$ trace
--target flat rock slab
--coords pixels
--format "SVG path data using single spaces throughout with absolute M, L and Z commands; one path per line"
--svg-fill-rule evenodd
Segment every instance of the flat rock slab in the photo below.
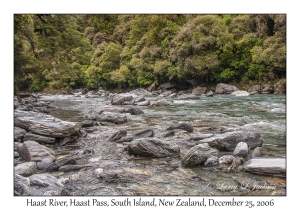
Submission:
M 286 159 L 282 158 L 266 159 L 263 158 L 261 159 L 256 158 L 258 159 L 252 159 L 248 161 L 244 164 L 243 169 L 247 172 L 257 174 L 265 175 L 269 175 L 281 177 L 286 177 Z
M 178 156 L 180 152 L 180 149 L 178 145 L 169 143 L 156 139 L 151 139 L 144 138 L 140 139 L 137 139 L 129 143 L 128 148 L 128 153 L 130 154 L 143 156 L 148 157 L 163 157 Z
M 263 139 L 259 133 L 251 132 L 237 131 L 235 132 L 229 132 L 222 134 L 213 136 L 213 137 L 201 140 L 199 142 L 203 143 L 207 143 L 212 147 L 216 148 L 220 150 L 230 151 L 234 151 L 234 150 L 236 146 L 239 142 L 244 142 L 248 144 L 249 149 L 253 149 L 257 147 L 261 147 L 263 142 Z
M 18 110 L 14 112 L 14 124 L 19 127 L 23 128 L 36 134 L 53 137 L 63 137 L 70 136 L 72 135 L 77 134 L 81 127 L 81 124 L 72 122 L 63 121 L 50 115 L 47 115 L 40 113 L 29 111 L 20 111 Z
M 34 141 L 25 141 L 24 143 L 19 146 L 18 151 L 21 157 L 27 161 L 31 161 L 38 162 L 42 161 L 45 158 L 52 158 L 54 161 L 55 157 L 55 152 L 51 149 L 42 145 Z
M 48 137 L 34 134 L 28 133 L 27 132 L 24 136 L 23 140 L 26 141 L 35 141 L 41 143 L 46 143 L 51 144 L 55 143 L 55 138 L 51 137 Z
M 127 116 L 124 114 L 115 113 L 111 112 L 102 112 L 101 114 L 97 116 L 96 120 L 100 122 L 109 122 L 117 124 L 122 124 L 127 122 Z

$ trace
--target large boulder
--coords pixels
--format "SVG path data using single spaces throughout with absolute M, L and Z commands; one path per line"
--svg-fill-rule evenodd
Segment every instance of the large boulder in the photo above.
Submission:
M 129 143 L 128 147 L 127 147 L 129 155 L 138 155 L 148 157 L 163 157 L 178 156 L 180 152 L 180 150 L 179 146 L 173 143 L 169 143 L 156 139 L 151 139 L 143 138 L 141 139 L 137 139 Z
M 251 132 L 239 131 L 235 131 L 233 132 L 229 132 L 222 134 L 216 135 L 210 138 L 200 140 L 201 143 L 207 143 L 212 147 L 216 148 L 220 150 L 231 151 L 233 151 L 238 143 L 240 142 L 244 142 L 248 144 L 249 149 L 253 149 L 256 147 L 261 147 L 263 142 L 263 139 L 259 133 Z
M 58 180 L 57 178 L 49 174 L 34 174 L 27 178 L 24 177 L 19 175 L 15 175 L 14 182 L 14 193 L 15 195 L 24 196 L 60 196 L 64 187 Z
M 265 175 L 269 175 L 281 177 L 286 177 L 286 159 L 280 158 L 274 158 L 267 159 L 263 158 L 261 159 L 252 159 L 248 161 L 243 165 L 243 169 L 247 172 L 257 174 Z
M 200 144 L 191 148 L 183 158 L 181 161 L 182 164 L 186 166 L 190 166 L 203 164 L 207 159 L 213 156 L 214 156 L 218 157 L 219 153 L 219 151 L 218 150 L 211 147 L 207 144 Z
M 97 116 L 96 120 L 100 122 L 109 122 L 117 124 L 122 124 L 127 122 L 127 116 L 124 114 L 115 113 L 111 112 L 102 112 L 101 114 Z
M 182 123 L 174 125 L 173 125 L 166 129 L 168 130 L 172 131 L 170 130 L 180 129 L 185 130 L 189 132 L 193 132 L 193 126 L 189 123 Z
M 24 160 L 29 161 L 39 162 L 48 157 L 54 159 L 55 159 L 55 152 L 51 149 L 40 144 L 34 141 L 25 141 L 24 143 L 19 146 L 18 151 L 20 155 Z
M 35 162 L 27 162 L 19 164 L 15 167 L 15 174 L 16 174 L 27 177 L 27 176 L 31 176 L 33 174 L 37 171 L 37 166 Z
M 43 136 L 30 133 L 26 133 L 24 136 L 23 140 L 26 141 L 35 141 L 39 143 L 46 143 L 51 144 L 55 143 L 55 138 L 51 137 Z
M 36 134 L 53 137 L 60 137 L 60 138 L 73 135 L 77 135 L 77 134 L 81 127 L 80 123 L 78 123 L 63 121 L 50 115 L 47 115 L 40 113 L 29 111 L 22 111 L 16 110 L 14 113 L 14 124 L 19 127 L 23 128 Z
M 231 94 L 232 92 L 240 90 L 236 87 L 236 86 L 228 84 L 220 83 L 219 83 L 216 88 L 215 93 L 216 94 Z
M 23 138 L 24 134 L 25 135 L 27 131 L 24 129 L 14 126 L 14 141 L 20 142 Z

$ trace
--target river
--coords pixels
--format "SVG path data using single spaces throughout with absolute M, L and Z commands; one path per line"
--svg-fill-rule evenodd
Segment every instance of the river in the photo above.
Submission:
M 169 106 L 163 107 L 156 107 L 146 106 L 138 107 L 145 112 L 141 115 L 127 115 L 128 122 L 120 125 L 103 124 L 98 126 L 94 126 L 85 137 L 72 144 L 61 147 L 55 147 L 56 153 L 61 156 L 72 155 L 77 158 L 78 164 L 89 164 L 94 167 L 74 172 L 52 172 L 53 175 L 64 181 L 73 195 L 132 195 L 136 196 L 145 195 L 197 195 L 201 196 L 210 195 L 286 195 L 286 180 L 282 178 L 256 175 L 241 171 L 236 173 L 227 173 L 224 166 L 210 167 L 197 166 L 193 167 L 185 167 L 180 164 L 180 160 L 187 151 L 198 142 L 188 141 L 191 136 L 198 133 L 205 134 L 217 134 L 232 131 L 253 131 L 261 134 L 264 140 L 262 152 L 264 158 L 286 158 L 286 95 L 261 94 L 243 97 L 235 97 L 227 95 L 216 95 L 212 97 L 202 97 L 198 100 L 175 100 L 171 98 L 165 98 L 173 103 Z M 173 136 L 163 139 L 175 143 L 180 146 L 181 156 L 177 158 L 146 158 L 129 156 L 125 149 L 127 143 L 106 142 L 107 138 L 120 129 L 126 130 L 130 134 L 147 129 L 153 129 L 156 137 L 160 138 L 168 127 L 181 122 L 190 122 L 194 128 L 193 134 L 185 131 L 179 131 Z M 109 99 L 103 97 L 95 98 L 75 97 L 71 95 L 47 95 L 39 97 L 41 101 L 50 101 L 55 108 L 50 114 L 65 121 L 80 122 L 98 113 L 105 108 L 110 109 L 114 108 L 123 109 L 128 109 L 135 106 L 112 106 Z M 151 102 L 162 99 L 156 96 L 150 96 L 145 98 Z M 232 153 L 228 152 L 220 152 L 220 156 Z

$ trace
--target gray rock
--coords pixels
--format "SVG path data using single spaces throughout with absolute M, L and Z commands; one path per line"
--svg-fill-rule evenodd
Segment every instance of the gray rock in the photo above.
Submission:
M 171 131 L 170 131 L 164 134 L 163 136 L 166 137 L 174 136 L 175 135 L 175 131 L 173 130 Z
M 123 130 L 120 130 L 118 131 L 108 138 L 107 141 L 116 141 L 127 135 L 127 131 Z
M 161 97 L 166 97 L 172 94 L 172 91 L 166 91 L 162 93 L 158 96 Z
M 208 97 L 213 97 L 214 93 L 213 91 L 210 91 L 206 93 L 205 96 Z
M 143 138 L 145 139 L 137 139 L 129 143 L 128 147 L 127 147 L 129 155 L 138 155 L 148 157 L 165 157 L 178 156 L 180 152 L 180 147 L 175 144 L 168 143 L 157 139 L 149 139 Z
M 261 147 L 257 147 L 252 151 L 251 156 L 254 157 L 261 157 L 262 155 L 261 151 Z
M 233 151 L 238 143 L 240 142 L 244 142 L 248 144 L 249 149 L 253 149 L 253 148 L 262 146 L 263 140 L 263 139 L 259 133 L 251 132 L 239 131 L 235 131 L 233 132 L 229 132 L 222 134 L 216 135 L 210 138 L 200 140 L 201 143 L 207 143 L 212 147 L 216 148 L 220 150 L 231 151 Z
M 236 146 L 233 152 L 233 156 L 238 157 L 246 158 L 248 155 L 249 151 L 247 143 L 243 142 L 239 142 Z
M 14 177 L 14 195 L 23 196 L 37 196 L 52 195 L 56 196 L 61 195 L 64 186 L 60 183 L 59 183 L 57 178 L 49 174 L 34 174 L 27 178 L 16 174 Z
M 246 91 L 235 91 L 230 94 L 230 95 L 239 97 L 242 96 L 249 96 L 250 94 Z
M 57 178 L 49 174 L 35 174 L 29 177 L 30 183 L 30 190 L 29 188 L 30 194 L 28 195 L 38 196 L 47 195 L 51 194 L 56 196 L 61 195 L 62 190 L 64 186 L 60 183 L 59 183 Z
M 232 92 L 240 90 L 236 87 L 236 86 L 228 84 L 220 83 L 219 83 L 216 88 L 215 93 L 216 94 L 231 94 Z
M 127 118 L 126 115 L 117 113 L 109 112 L 102 112 L 101 114 L 97 116 L 96 120 L 100 122 L 109 122 L 117 124 L 122 124 L 127 122 Z
M 102 112 L 106 112 L 121 113 L 125 113 L 125 109 L 124 108 L 120 108 L 114 107 L 115 108 L 108 107 L 107 108 L 103 108 L 98 114 L 101 114 Z
M 31 176 L 33 174 L 37 171 L 37 166 L 35 162 L 27 162 L 19 164 L 15 167 L 15 174 L 16 174 L 27 177 L 27 176 Z
M 189 132 L 193 132 L 193 126 L 189 123 L 182 123 L 174 125 L 173 125 L 166 129 L 168 130 L 172 131 L 170 130 L 180 129 L 185 130 Z
M 200 97 L 196 95 L 192 94 L 184 94 L 177 97 L 178 100 L 195 100 L 200 99 Z
M 200 144 L 191 148 L 183 158 L 181 161 L 182 165 L 187 166 L 199 165 L 204 163 L 208 158 L 213 156 L 217 156 L 219 155 L 219 151 L 216 149 L 209 147 L 209 145 L 207 144 Z
M 84 127 L 92 127 L 94 124 L 95 123 L 91 120 L 85 120 L 81 122 L 81 126 Z
M 137 108 L 131 108 L 129 109 L 124 112 L 129 113 L 132 115 L 135 115 L 144 114 L 144 113 L 141 109 Z
M 141 106 L 149 106 L 150 105 L 150 101 L 146 100 L 141 102 L 136 103 L 136 105 Z
M 23 144 L 22 143 L 18 149 L 18 151 L 20 155 L 24 160 L 29 161 L 39 162 L 43 160 L 45 158 L 50 158 L 55 159 L 55 152 L 51 149 L 40 144 L 34 141 L 25 141 Z
M 132 105 L 139 102 L 144 101 L 145 101 L 144 95 L 138 95 L 131 93 L 126 93 L 124 94 L 118 94 L 114 95 L 111 99 L 111 104 L 114 105 Z
M 244 164 L 243 169 L 247 172 L 257 174 L 265 175 L 269 175 L 281 177 L 286 177 L 286 159 L 281 158 L 277 158 L 271 159 L 272 158 L 268 159 L 252 159 L 248 161 Z
M 46 171 L 50 172 L 55 171 L 57 171 L 61 166 L 68 165 L 72 165 L 76 164 L 76 160 L 71 157 L 65 157 L 67 158 L 60 159 L 53 163 L 52 163 L 46 167 Z
M 151 129 L 148 129 L 144 130 L 134 134 L 134 138 L 136 139 L 140 138 L 153 137 L 154 135 L 154 131 Z
M 230 155 L 225 155 L 219 158 L 219 163 L 222 164 L 231 164 L 233 162 L 234 156 Z
M 51 158 L 44 158 L 42 161 L 37 163 L 37 167 L 39 170 L 43 170 L 49 166 L 49 165 L 53 163 L 53 159 Z
M 89 167 L 94 167 L 91 165 L 66 165 L 59 167 L 58 171 L 63 172 L 67 172 L 71 171 L 78 170 Z
M 197 141 L 212 137 L 213 136 L 215 135 L 211 134 L 194 134 L 196 135 L 192 135 L 186 140 L 191 141 Z
M 218 157 L 214 156 L 212 156 L 208 158 L 207 159 L 204 163 L 204 166 L 215 166 L 219 164 L 219 160 Z
M 168 106 L 172 103 L 168 102 L 166 99 L 162 99 L 157 101 L 156 101 L 151 104 L 151 106 L 156 106 L 160 107 L 161 106 Z
M 133 140 L 142 138 L 153 137 L 154 135 L 154 131 L 150 129 L 146 129 L 146 130 L 141 131 L 132 135 L 130 135 L 123 137 L 115 142 L 119 143 L 124 142 L 129 142 Z
M 30 193 L 29 189 L 30 187 L 30 182 L 29 178 L 24 177 L 20 175 L 15 174 L 14 177 L 14 195 L 20 196 L 25 195 L 31 194 Z
M 151 92 L 147 91 L 147 90 L 142 88 L 138 88 L 138 89 L 133 90 L 128 93 L 133 94 L 139 96 L 144 96 L 142 97 L 146 96 L 150 96 L 153 94 Z
M 28 132 L 24 129 L 14 126 L 14 141 L 20 142 L 25 134 Z
M 248 89 L 248 91 L 251 95 L 260 93 L 260 85 L 255 85 L 251 87 Z
M 24 111 L 15 110 L 14 115 L 14 124 L 19 127 L 23 128 L 32 132 L 33 133 L 45 136 L 56 137 L 64 137 L 74 135 L 76 135 L 81 127 L 80 123 L 67 122 L 53 117 L 54 116 L 47 115 L 40 113 Z
M 39 143 L 46 143 L 51 144 L 55 143 L 55 138 L 43 136 L 30 133 L 26 133 L 24 136 L 23 140 L 26 141 L 35 141 Z
M 206 90 L 206 87 L 203 87 L 199 86 L 197 87 L 192 90 L 192 94 L 195 95 L 200 95 L 205 94 Z
M 265 84 L 263 88 L 262 93 L 267 94 L 273 94 L 275 91 L 275 87 L 272 85 Z
M 63 146 L 69 143 L 74 142 L 77 138 L 78 140 L 78 136 L 73 136 L 75 137 L 66 137 L 60 140 L 59 143 L 60 146 Z

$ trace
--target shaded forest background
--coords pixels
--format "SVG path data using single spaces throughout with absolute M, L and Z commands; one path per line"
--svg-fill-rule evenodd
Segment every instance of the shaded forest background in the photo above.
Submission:
M 243 85 L 255 83 L 269 83 L 286 77 L 286 14 L 251 14 L 194 15 L 158 14 L 148 15 L 132 14 L 128 15 L 106 14 L 68 15 L 32 14 L 14 14 L 14 90 L 43 91 L 61 89 L 87 88 L 96 89 L 100 87 L 106 89 L 146 87 L 154 83 L 159 84 L 170 82 L 178 84 L 195 86 L 199 84 L 214 84 L 221 82 Z

